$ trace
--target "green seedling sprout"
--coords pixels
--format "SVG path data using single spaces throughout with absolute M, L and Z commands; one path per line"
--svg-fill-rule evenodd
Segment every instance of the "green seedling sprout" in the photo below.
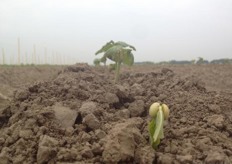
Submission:
M 104 53 L 103 57 L 101 58 L 105 60 L 106 63 L 106 59 L 109 59 L 115 62 L 116 71 L 115 76 L 115 83 L 118 82 L 120 71 L 121 64 L 125 64 L 130 66 L 133 65 L 134 61 L 134 57 L 132 53 L 132 50 L 136 51 L 135 47 L 132 46 L 124 42 L 119 41 L 117 42 L 111 41 L 107 43 L 106 43 L 102 48 L 95 53 L 95 55 L 98 55 L 100 53 Z
M 99 58 L 94 59 L 94 61 L 93 62 L 95 66 L 99 66 L 101 62 L 102 63 L 103 63 L 105 67 L 106 65 L 106 57 L 103 56 L 102 58 L 98 59 Z
M 149 130 L 149 133 L 150 143 L 153 148 L 153 149 L 157 149 L 158 145 L 160 144 L 160 140 L 164 138 L 163 125 L 164 127 L 164 120 L 167 120 L 169 116 L 170 111 L 169 110 L 168 106 L 165 104 L 161 104 L 157 102 L 151 105 L 149 110 L 149 114 L 151 117 L 152 118 L 151 121 L 148 126 Z
M 106 63 L 107 59 L 104 55 L 100 60 L 100 62 L 104 64 L 105 67 L 106 65 Z
M 101 61 L 99 60 L 101 59 L 96 59 L 98 58 L 94 59 L 93 63 L 94 63 L 95 66 L 99 66 Z

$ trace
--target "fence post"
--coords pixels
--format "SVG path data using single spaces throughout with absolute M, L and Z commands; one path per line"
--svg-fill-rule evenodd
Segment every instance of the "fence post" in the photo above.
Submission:
M 18 65 L 20 65 L 20 38 L 18 36 Z

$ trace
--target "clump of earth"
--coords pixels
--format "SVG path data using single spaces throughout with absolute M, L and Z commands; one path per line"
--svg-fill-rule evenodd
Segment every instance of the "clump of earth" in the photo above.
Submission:
M 114 84 L 113 76 L 103 69 L 96 69 L 86 64 L 78 64 L 64 68 L 54 79 L 35 83 L 28 87 L 16 91 L 13 98 L 7 106 L 0 108 L 0 160 L 2 164 L 13 163 L 17 164 L 26 163 L 50 164 L 57 163 L 67 164 L 74 163 L 132 163 L 181 164 L 228 164 L 232 163 L 232 96 L 230 96 L 207 90 L 202 81 L 194 77 L 188 77 L 182 78 L 170 69 L 164 68 L 160 71 L 153 71 L 144 73 L 138 72 L 132 72 L 122 73 L 119 84 Z M 150 119 L 148 113 L 149 106 L 154 102 L 162 102 L 168 105 L 170 109 L 170 118 L 165 124 L 164 131 L 165 137 L 161 142 L 157 150 L 153 150 L 149 143 L 149 136 L 147 126 Z

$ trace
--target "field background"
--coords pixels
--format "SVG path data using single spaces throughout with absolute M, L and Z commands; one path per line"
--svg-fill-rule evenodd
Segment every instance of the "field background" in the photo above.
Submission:
M 232 72 L 232 64 L 164 65 L 137 65 L 130 67 L 123 66 L 119 83 L 114 85 L 114 72 L 110 72 L 105 66 L 94 67 L 83 63 L 70 66 L 0 66 L 0 73 L 0 160 L 6 163 L 36 163 L 62 162 L 67 164 L 71 162 L 83 163 L 145 163 L 168 164 L 172 161 L 176 164 L 215 164 L 219 163 L 230 164 L 232 160 Z M 157 100 L 166 104 L 170 107 L 170 117 L 164 127 L 165 138 L 161 142 L 156 152 L 150 147 L 147 125 L 150 120 L 148 113 L 149 106 Z

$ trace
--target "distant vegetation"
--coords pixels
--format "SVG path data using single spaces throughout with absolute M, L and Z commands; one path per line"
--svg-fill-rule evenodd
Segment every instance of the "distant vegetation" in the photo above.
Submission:
M 149 61 L 139 62 L 135 62 L 135 65 L 152 64 L 164 65 L 167 64 L 174 64 L 178 65 L 187 64 L 232 64 L 232 59 L 217 59 L 210 61 L 206 60 L 201 57 L 200 57 L 196 60 L 192 60 L 190 61 L 186 60 L 176 61 L 178 60 L 165 61 L 159 62 L 157 63 Z

